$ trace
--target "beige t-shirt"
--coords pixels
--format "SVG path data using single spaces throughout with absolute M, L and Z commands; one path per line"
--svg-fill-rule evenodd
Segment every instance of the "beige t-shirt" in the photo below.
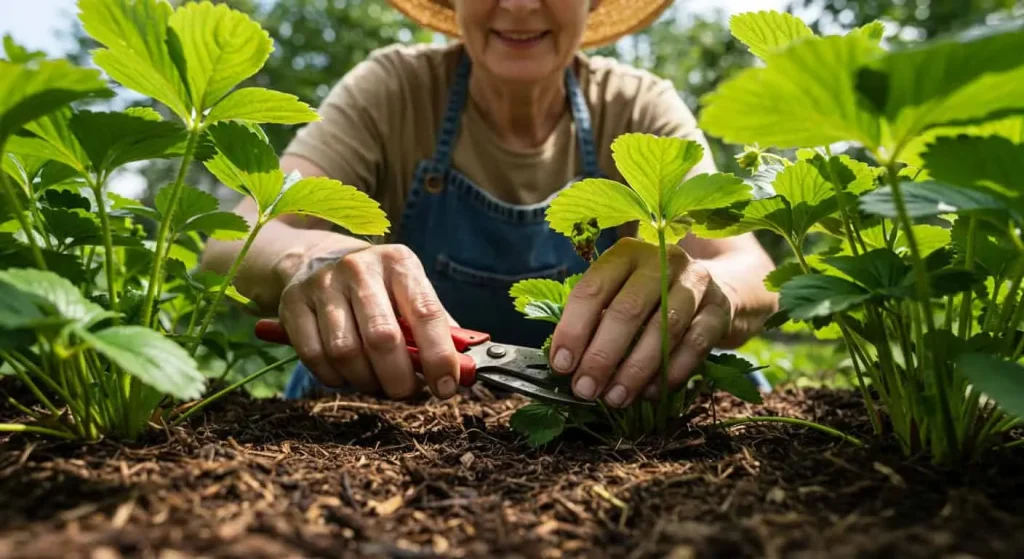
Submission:
M 327 176 L 365 191 L 380 203 L 396 231 L 419 161 L 432 158 L 447 104 L 449 91 L 461 53 L 461 44 L 449 45 L 396 45 L 376 50 L 335 85 L 319 109 L 321 120 L 303 127 L 284 152 L 310 160 L 326 172 Z M 669 81 L 606 57 L 578 55 L 578 79 L 590 111 L 600 168 L 610 179 L 623 181 L 613 162 L 610 145 L 616 137 L 625 133 L 639 132 L 697 140 L 705 145 L 705 158 L 690 175 L 715 171 L 712 155 L 692 113 Z M 451 164 L 483 190 L 505 203 L 526 205 L 544 202 L 583 171 L 574 123 L 569 109 L 545 144 L 527 151 L 513 150 L 503 145 L 468 98 Z

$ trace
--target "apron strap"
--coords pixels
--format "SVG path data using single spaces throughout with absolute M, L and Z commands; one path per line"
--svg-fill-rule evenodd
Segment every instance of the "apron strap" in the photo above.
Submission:
M 593 132 L 590 112 L 585 97 L 576 77 L 570 68 L 565 71 L 565 82 L 570 102 L 582 163 L 582 170 L 585 177 L 597 178 L 601 176 Z

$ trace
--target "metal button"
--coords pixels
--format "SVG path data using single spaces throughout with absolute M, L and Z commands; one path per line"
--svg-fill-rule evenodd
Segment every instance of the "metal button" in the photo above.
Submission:
M 502 358 L 506 356 L 507 352 L 506 348 L 498 345 L 495 345 L 488 348 L 487 355 L 492 358 Z

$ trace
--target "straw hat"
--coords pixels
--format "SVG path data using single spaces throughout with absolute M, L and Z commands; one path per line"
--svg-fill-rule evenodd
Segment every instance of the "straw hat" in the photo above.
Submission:
M 639 30 L 649 25 L 672 4 L 674 0 L 601 0 L 597 7 L 590 14 L 582 39 L 581 48 L 587 48 L 609 44 L 622 37 Z M 453 37 L 458 37 L 459 33 L 455 13 L 451 5 L 451 0 L 388 0 L 392 5 L 418 24 Z

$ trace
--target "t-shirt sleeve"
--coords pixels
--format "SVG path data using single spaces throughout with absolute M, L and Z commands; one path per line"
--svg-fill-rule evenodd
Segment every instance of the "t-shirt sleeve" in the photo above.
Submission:
M 678 137 L 699 142 L 704 148 L 704 157 L 690 173 L 690 177 L 704 173 L 713 173 L 717 171 L 713 155 L 704 133 L 699 129 L 696 117 L 675 89 L 672 83 L 666 80 L 658 80 L 638 96 L 634 115 L 637 131 L 658 136 Z
M 318 109 L 320 120 L 303 126 L 285 149 L 284 154 L 299 156 L 312 162 L 324 170 L 328 177 L 356 187 L 373 197 L 377 197 L 385 162 L 385 139 L 399 103 L 397 97 L 400 93 L 393 79 L 388 79 L 388 64 L 380 57 L 371 56 L 348 72 L 331 90 Z

